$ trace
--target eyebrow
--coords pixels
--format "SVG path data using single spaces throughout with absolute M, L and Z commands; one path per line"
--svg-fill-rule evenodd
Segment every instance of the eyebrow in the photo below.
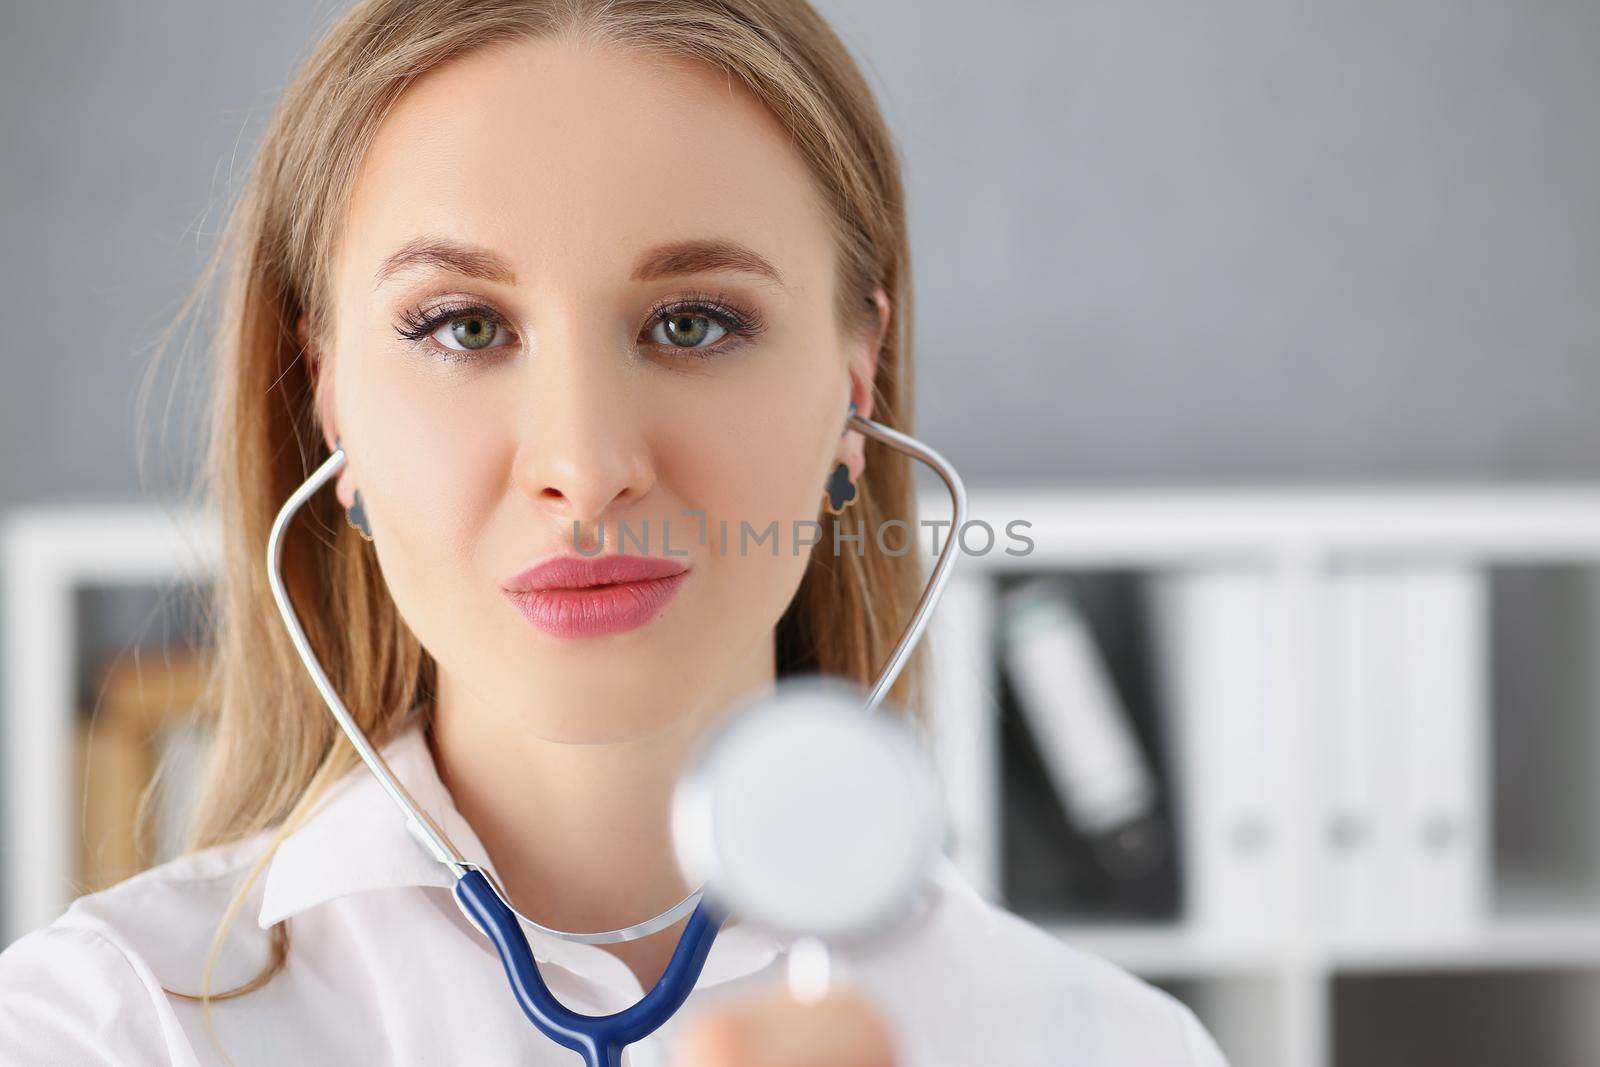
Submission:
M 637 262 L 632 276 L 634 281 L 647 281 L 687 274 L 706 273 L 747 273 L 764 277 L 775 286 L 782 288 L 784 284 L 781 274 L 767 259 L 748 247 L 729 240 L 710 239 L 681 241 L 660 246 L 643 254 Z
M 437 237 L 418 237 L 406 243 L 383 262 L 376 273 L 375 287 L 380 287 L 398 274 L 424 267 L 435 267 L 452 273 L 487 281 L 510 284 L 515 282 L 515 273 L 504 259 L 488 250 Z
M 668 243 L 647 251 L 639 257 L 632 274 L 633 281 L 648 281 L 688 274 L 707 273 L 746 273 L 763 277 L 779 288 L 785 287 L 781 274 L 766 258 L 744 245 L 726 239 L 693 239 Z M 490 250 L 439 237 L 420 237 L 409 241 L 384 261 L 376 272 L 375 287 L 380 287 L 399 274 L 422 267 L 433 267 L 467 277 L 504 284 L 515 284 L 515 273 L 506 260 Z

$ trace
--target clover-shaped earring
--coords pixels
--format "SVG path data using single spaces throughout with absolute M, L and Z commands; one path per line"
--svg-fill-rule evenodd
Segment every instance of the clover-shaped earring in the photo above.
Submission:
M 373 541 L 373 537 L 370 524 L 364 509 L 361 493 L 358 489 L 354 495 L 353 506 L 347 509 L 347 523 L 358 531 L 365 541 Z
M 840 461 L 831 474 L 826 486 L 828 497 L 826 509 L 829 514 L 839 515 L 853 503 L 858 495 L 858 488 L 845 462 Z M 857 406 L 853 400 L 848 405 L 846 424 L 841 437 L 848 433 L 850 418 L 857 416 Z
M 827 512 L 833 515 L 842 514 L 858 497 L 858 487 L 850 472 L 848 465 L 842 461 L 835 466 L 826 486 L 828 497 Z
M 373 538 L 370 523 L 366 515 L 360 491 L 356 490 L 353 505 L 346 509 L 347 524 L 358 531 L 365 540 L 372 542 Z M 335 450 L 342 449 L 342 439 L 337 436 L 334 444 Z

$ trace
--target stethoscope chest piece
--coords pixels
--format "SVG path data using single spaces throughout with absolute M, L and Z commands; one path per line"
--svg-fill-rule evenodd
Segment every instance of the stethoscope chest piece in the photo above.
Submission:
M 780 681 L 773 696 L 731 711 L 682 776 L 674 798 L 672 833 L 683 873 L 728 912 L 779 933 L 844 944 L 865 939 L 909 913 L 924 890 L 931 865 L 942 844 L 943 820 L 937 778 L 923 746 L 900 720 L 863 708 L 861 692 L 842 680 L 808 676 Z

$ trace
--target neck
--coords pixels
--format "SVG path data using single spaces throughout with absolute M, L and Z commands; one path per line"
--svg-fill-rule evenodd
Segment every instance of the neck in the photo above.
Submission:
M 485 712 L 441 669 L 429 741 L 440 777 L 486 850 L 514 907 L 540 924 L 562 930 L 588 932 L 621 928 L 655 917 L 696 889 L 678 871 L 670 828 L 672 794 L 686 761 L 732 699 L 773 685 L 774 663 L 770 644 L 737 674 L 739 682 L 704 702 L 702 708 L 678 715 L 656 731 L 608 743 L 574 743 L 541 737 L 531 720 Z M 642 941 L 605 946 L 629 964 L 647 987 L 664 968 L 683 921 Z M 540 709 L 540 719 L 555 722 L 557 709 Z

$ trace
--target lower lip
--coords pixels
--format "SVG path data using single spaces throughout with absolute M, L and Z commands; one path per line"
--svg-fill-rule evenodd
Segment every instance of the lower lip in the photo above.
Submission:
M 506 593 L 514 606 L 539 629 L 554 636 L 566 638 L 598 636 L 631 631 L 654 619 L 677 593 L 688 573 L 682 573 L 655 579 L 576 589 L 551 589 Z

